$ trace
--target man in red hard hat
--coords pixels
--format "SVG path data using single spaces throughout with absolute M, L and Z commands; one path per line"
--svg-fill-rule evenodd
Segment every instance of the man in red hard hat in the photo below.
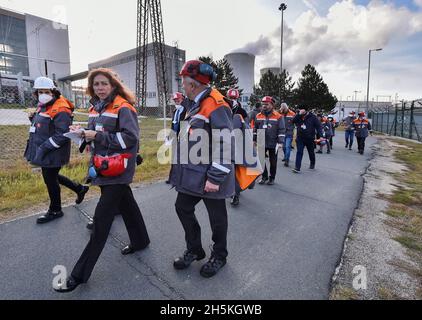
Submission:
M 365 112 L 360 112 L 358 115 L 358 119 L 354 120 L 353 125 L 358 144 L 358 151 L 362 156 L 364 153 L 365 145 L 365 141 L 369 134 L 370 132 L 372 135 L 372 131 L 371 124 L 367 118 Z
M 228 102 L 230 105 L 232 109 L 233 115 L 240 114 L 242 117 L 245 122 L 248 122 L 248 115 L 246 111 L 243 108 L 240 102 L 239 103 L 240 93 L 238 89 L 229 89 L 227 93 Z
M 277 171 L 278 150 L 282 147 L 285 141 L 285 123 L 282 115 L 274 110 L 275 105 L 275 101 L 271 96 L 267 96 L 262 99 L 262 106 L 263 104 L 262 112 L 257 115 L 254 128 L 254 138 L 257 139 L 258 130 L 265 130 L 265 148 L 269 158 L 270 164 L 270 173 L 265 163 L 265 169 L 262 175 L 262 180 L 258 183 L 261 185 L 265 184 L 274 185 Z
M 200 272 L 201 276 L 208 278 L 216 275 L 225 264 L 228 255 L 227 244 L 228 219 L 225 199 L 232 197 L 235 192 L 235 173 L 232 158 L 232 114 L 231 109 L 221 93 L 210 87 L 210 83 L 215 80 L 216 74 L 211 66 L 199 60 L 190 60 L 184 65 L 181 71 L 183 87 L 186 95 L 192 102 L 185 119 L 188 125 L 186 131 L 183 126 L 178 141 L 188 141 L 188 151 L 182 154 L 179 147 L 175 156 L 170 182 L 175 188 L 178 194 L 175 206 L 177 214 L 185 231 L 185 239 L 187 248 L 183 255 L 176 259 L 173 264 L 174 268 L 178 270 L 186 269 L 195 261 L 199 261 L 205 258 L 206 254 L 201 241 L 201 228 L 195 216 L 195 207 L 201 200 L 205 203 L 209 216 L 214 244 L 209 261 L 203 265 Z M 181 160 L 184 155 L 198 154 L 198 152 L 190 152 L 194 148 L 198 151 L 198 145 L 201 155 L 206 159 L 185 159 Z M 219 130 L 226 131 L 226 135 L 218 134 Z M 202 155 L 202 150 L 209 150 L 206 155 Z M 197 141 L 197 135 L 201 135 L 201 140 Z

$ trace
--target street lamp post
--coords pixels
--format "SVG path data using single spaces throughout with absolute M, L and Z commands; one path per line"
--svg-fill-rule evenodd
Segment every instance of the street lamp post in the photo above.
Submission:
M 280 7 L 279 5 L 279 9 L 281 12 L 281 48 L 280 67 L 280 80 L 282 80 L 283 70 L 283 42 L 284 24 L 284 12 L 287 8 L 287 6 L 285 3 L 281 3 Z M 282 88 L 284 84 L 285 83 L 281 83 L 280 88 L 280 93 L 279 91 L 280 99 L 280 103 L 282 99 Z
M 369 112 L 369 95 L 370 77 L 371 59 L 371 55 L 372 51 L 381 51 L 382 49 L 383 48 L 380 48 L 376 49 L 370 49 L 369 52 L 369 57 L 368 72 L 368 76 L 367 91 L 366 108 L 366 112 Z

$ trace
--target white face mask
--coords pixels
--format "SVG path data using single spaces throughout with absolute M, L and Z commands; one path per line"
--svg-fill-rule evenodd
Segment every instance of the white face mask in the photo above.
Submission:
M 50 102 L 52 99 L 53 101 L 53 97 L 47 94 L 41 94 L 38 99 L 41 104 L 46 104 Z

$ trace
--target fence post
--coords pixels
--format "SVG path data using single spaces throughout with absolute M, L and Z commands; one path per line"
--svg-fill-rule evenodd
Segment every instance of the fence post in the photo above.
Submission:
M 381 130 L 380 130 L 383 134 L 383 129 L 384 125 L 383 127 L 384 123 L 384 111 L 382 111 L 381 116 Z
M 395 108 L 395 115 L 394 130 L 394 136 L 397 136 L 397 129 L 398 113 L 398 106 L 396 103 Z
M 405 103 L 403 100 L 402 105 L 402 112 L 401 119 L 402 117 L 401 126 L 401 137 L 404 137 L 404 124 L 405 108 Z
M 414 103 L 416 102 L 412 101 L 411 108 L 410 122 L 409 129 L 409 139 L 413 139 L 413 132 L 414 116 Z
M 387 123 L 386 134 L 389 134 L 390 123 L 389 120 L 390 119 L 389 114 L 389 105 L 387 108 Z

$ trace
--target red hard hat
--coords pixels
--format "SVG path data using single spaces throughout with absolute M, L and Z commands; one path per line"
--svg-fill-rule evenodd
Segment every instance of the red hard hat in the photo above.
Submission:
M 230 89 L 227 94 L 227 96 L 231 99 L 239 99 L 240 95 L 238 90 L 236 89 Z
M 273 98 L 269 96 L 265 96 L 262 100 L 263 103 L 270 103 L 275 104 L 275 102 Z
M 193 60 L 186 62 L 181 71 L 179 76 L 187 76 L 203 84 L 208 84 L 212 81 L 214 81 L 217 75 L 216 74 L 211 66 L 201 61 L 197 60 Z
M 97 155 L 94 156 L 94 167 L 98 170 L 100 175 L 106 177 L 113 177 L 120 176 L 127 169 L 128 159 L 133 156 L 130 154 L 119 154 L 112 156 L 105 156 L 105 157 Z
M 176 92 L 173 96 L 173 100 L 184 99 L 184 95 L 182 93 L 178 92 Z

